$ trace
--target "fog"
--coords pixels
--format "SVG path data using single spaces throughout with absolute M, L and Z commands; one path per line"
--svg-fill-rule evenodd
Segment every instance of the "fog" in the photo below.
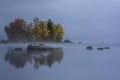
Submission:
M 38 17 L 42 20 L 52 19 L 54 23 L 61 23 L 64 28 L 65 36 L 64 34 L 64 39 L 68 38 L 68 39 L 77 41 L 104 42 L 119 43 L 120 39 L 120 21 L 120 1 L 118 0 L 0 0 L 0 39 L 7 39 L 7 37 L 4 31 L 4 26 L 8 24 L 8 23 L 12 21 L 16 18 L 22 18 L 28 22 L 32 22 L 32 21 L 34 17 Z

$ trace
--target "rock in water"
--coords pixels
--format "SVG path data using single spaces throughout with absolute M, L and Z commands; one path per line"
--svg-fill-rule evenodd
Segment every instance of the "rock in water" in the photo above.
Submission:
M 110 49 L 110 47 L 104 47 L 104 49 Z
M 104 48 L 100 47 L 98 48 L 96 49 L 98 50 L 104 50 Z
M 49 46 L 44 43 L 39 42 L 38 44 L 38 42 L 34 42 L 34 43 L 29 44 L 27 49 L 30 50 L 35 50 L 48 51 L 56 49 L 56 48 Z
M 67 39 L 66 40 L 65 38 L 64 43 L 71 43 L 73 42 Z
M 88 50 L 92 50 L 94 48 L 91 46 L 87 46 L 86 49 Z

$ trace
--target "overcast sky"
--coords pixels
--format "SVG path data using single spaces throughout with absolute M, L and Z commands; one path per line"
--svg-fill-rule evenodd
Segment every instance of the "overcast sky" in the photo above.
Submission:
M 14 20 L 14 19 L 19 17 L 24 19 L 28 22 L 32 22 L 32 21 L 34 17 L 38 17 L 42 20 L 52 19 L 54 23 L 60 23 L 62 24 L 64 28 L 65 34 L 64 38 L 67 38 L 72 40 L 83 41 L 102 41 L 102 42 L 106 41 L 115 42 L 119 42 L 120 40 L 120 0 L 0 0 L 0 39 L 6 38 L 5 34 L 3 30 L 5 25 L 7 25 L 9 22 Z

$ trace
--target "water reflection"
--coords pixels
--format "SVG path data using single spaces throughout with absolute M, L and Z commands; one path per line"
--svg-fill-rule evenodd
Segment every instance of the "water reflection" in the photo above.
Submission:
M 17 51 L 14 49 L 8 49 L 8 50 L 5 56 L 5 61 L 7 61 L 8 62 L 16 68 L 22 68 L 26 65 L 28 64 L 26 63 L 34 64 L 34 68 L 37 69 L 41 68 L 40 67 L 40 66 L 45 65 L 49 67 L 50 67 L 56 62 L 60 63 L 61 62 L 63 58 L 63 53 L 64 55 L 62 48 L 59 48 L 54 50 L 48 51 L 37 51 L 33 50 L 35 51 L 24 49 L 25 50 L 22 49 L 21 51 Z

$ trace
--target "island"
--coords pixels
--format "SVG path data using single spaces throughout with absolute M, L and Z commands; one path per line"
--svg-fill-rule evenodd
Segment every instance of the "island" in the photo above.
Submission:
M 49 41 L 50 42 L 61 42 L 64 34 L 64 31 L 62 26 L 59 22 L 58 24 L 52 23 L 54 22 L 50 19 L 46 20 L 48 21 L 43 21 L 41 20 L 37 17 L 36 16 L 33 20 L 33 22 L 29 23 L 27 23 L 24 19 L 18 18 L 17 18 L 13 21 L 8 24 L 8 25 L 4 27 L 4 29 L 6 33 L 8 38 L 8 42 L 12 42 L 27 41 L 34 41 L 45 42 Z

